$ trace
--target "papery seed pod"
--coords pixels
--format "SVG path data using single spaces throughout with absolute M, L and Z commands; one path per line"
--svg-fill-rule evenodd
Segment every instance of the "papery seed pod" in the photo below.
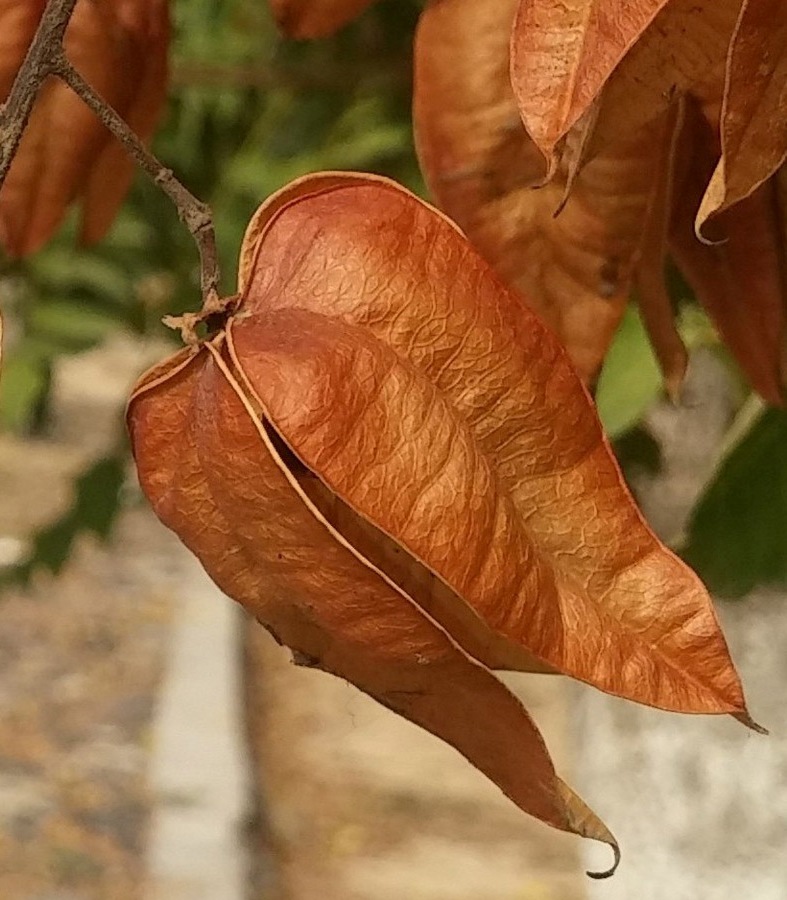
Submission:
M 144 375 L 131 398 L 128 420 L 141 484 L 159 517 L 191 548 L 220 587 L 246 607 L 283 643 L 321 669 L 345 678 L 387 706 L 451 743 L 524 810 L 555 826 L 616 844 L 604 825 L 557 779 L 538 732 L 520 703 L 491 674 L 489 669 L 557 670 L 629 699 L 679 711 L 729 713 L 748 722 L 741 689 L 707 594 L 696 577 L 649 532 L 627 492 L 590 401 L 559 342 L 493 273 L 451 222 L 393 182 L 371 176 L 329 173 L 303 178 L 270 199 L 251 220 L 241 253 L 238 296 L 227 299 L 224 320 L 213 333 Z

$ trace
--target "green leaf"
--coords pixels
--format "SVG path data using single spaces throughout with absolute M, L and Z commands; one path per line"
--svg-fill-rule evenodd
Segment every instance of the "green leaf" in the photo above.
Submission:
M 38 422 L 49 392 L 51 377 L 51 369 L 48 359 L 24 346 L 3 358 L 2 380 L 0 378 L 0 428 L 20 433 L 32 431 Z
M 597 386 L 596 403 L 600 418 L 610 438 L 616 438 L 633 427 L 659 395 L 662 389 L 661 373 L 643 324 L 636 308 L 630 303 L 606 358 Z
M 598 382 L 595 398 L 599 415 L 610 438 L 614 440 L 638 424 L 651 405 L 662 395 L 663 387 L 661 372 L 636 304 L 632 302 L 628 306 L 606 358 Z M 682 301 L 676 312 L 677 329 L 688 351 L 701 347 L 709 347 L 719 352 L 719 339 L 706 313 L 692 301 Z
M 27 584 L 33 572 L 44 568 L 53 574 L 59 573 L 71 554 L 75 540 L 84 532 L 92 532 L 103 541 L 108 538 L 121 506 L 121 493 L 125 475 L 126 455 L 122 450 L 112 455 L 104 457 L 90 464 L 75 481 L 75 492 L 73 504 L 62 516 L 36 533 L 32 539 L 30 553 L 23 561 L 3 572 L 0 578 L 0 584 L 14 583 Z
M 78 351 L 92 347 L 123 325 L 127 317 L 93 307 L 85 303 L 60 301 L 38 303 L 30 313 L 28 321 L 30 331 L 60 344 L 64 350 Z
M 116 455 L 102 458 L 96 462 L 79 477 L 76 483 L 76 502 L 74 508 L 74 515 L 77 523 L 82 529 L 91 531 L 103 541 L 108 537 L 119 506 L 120 494 L 125 476 L 125 458 Z
M 711 590 L 721 596 L 739 598 L 761 584 L 787 583 L 787 411 L 768 408 L 757 420 L 751 429 L 728 454 L 694 510 L 681 556 L 695 568 Z
M 78 295 L 91 294 L 101 298 L 104 302 L 127 303 L 130 294 L 128 273 L 124 272 L 117 264 L 99 257 L 95 252 L 91 253 L 84 251 L 77 255 L 69 248 L 54 243 L 46 253 L 38 255 L 33 264 L 34 274 L 41 290 L 48 295 L 64 295 L 71 293 Z

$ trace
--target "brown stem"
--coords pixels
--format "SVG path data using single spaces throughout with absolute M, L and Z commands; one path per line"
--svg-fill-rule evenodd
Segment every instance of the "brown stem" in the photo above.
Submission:
M 210 207 L 192 195 L 178 179 L 150 152 L 117 112 L 99 95 L 69 62 L 61 49 L 53 56 L 52 71 L 70 87 L 119 141 L 140 166 L 174 203 L 180 218 L 192 235 L 198 247 L 200 258 L 201 290 L 204 304 L 212 305 L 218 297 L 219 268 L 212 214 Z
M 30 116 L 35 99 L 44 80 L 51 74 L 53 50 L 61 48 L 66 28 L 77 0 L 49 0 L 27 53 L 14 81 L 6 102 L 0 106 L 0 188 L 4 181 Z

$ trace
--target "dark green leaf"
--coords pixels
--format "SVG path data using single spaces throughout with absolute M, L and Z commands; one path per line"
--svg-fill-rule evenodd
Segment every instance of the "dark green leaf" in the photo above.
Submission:
M 0 383 L 0 428 L 21 433 L 29 433 L 35 430 L 42 420 L 51 382 L 51 368 L 48 358 L 24 345 L 3 358 L 3 371 Z
M 688 530 L 687 541 L 682 553 L 685 560 L 696 569 L 712 591 L 722 596 L 738 598 L 760 584 L 774 584 L 787 582 L 787 412 L 770 408 L 762 414 L 748 433 L 727 456 L 714 479 L 695 508 Z
M 644 472 L 652 475 L 657 473 L 661 469 L 663 461 L 660 446 L 653 436 L 642 426 L 632 428 L 613 441 L 613 449 L 627 480 L 634 474 L 638 472 Z
M 118 456 L 108 456 L 97 461 L 79 477 L 76 483 L 76 500 L 74 514 L 77 522 L 82 529 L 91 531 L 103 540 L 107 538 L 119 505 L 120 493 L 124 479 L 125 460 Z
M 90 531 L 103 540 L 107 539 L 121 506 L 121 490 L 123 485 L 126 459 L 125 453 L 119 452 L 94 462 L 75 480 L 75 494 L 73 504 L 64 515 L 38 532 L 32 539 L 30 553 L 22 562 L 1 574 L 0 583 L 16 583 L 27 584 L 33 572 L 42 569 L 58 574 L 70 555 L 75 541 L 79 535 Z

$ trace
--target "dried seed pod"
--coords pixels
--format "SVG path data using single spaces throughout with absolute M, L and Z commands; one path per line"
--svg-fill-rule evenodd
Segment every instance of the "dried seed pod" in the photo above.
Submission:
M 675 710 L 747 715 L 739 682 L 703 585 L 648 530 L 628 494 L 588 397 L 559 342 L 499 279 L 448 219 L 394 183 L 372 176 L 328 173 L 299 180 L 265 203 L 250 222 L 241 254 L 238 296 L 230 299 L 221 329 L 142 376 L 129 405 L 129 425 L 141 484 L 159 517 L 194 551 L 219 586 L 253 613 L 282 642 L 311 664 L 341 677 L 453 745 L 524 810 L 552 825 L 615 844 L 607 829 L 556 776 L 540 736 L 525 710 L 488 669 L 557 670 L 633 700 Z

